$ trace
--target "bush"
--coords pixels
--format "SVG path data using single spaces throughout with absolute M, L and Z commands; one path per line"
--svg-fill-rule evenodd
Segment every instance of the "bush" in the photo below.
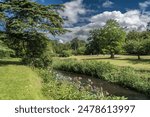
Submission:
M 61 54 L 60 53 L 59 57 L 70 57 L 72 54 L 72 50 L 63 50 Z
M 44 54 L 42 57 L 38 58 L 32 58 L 24 57 L 22 60 L 23 63 L 30 66 L 41 68 L 47 68 L 51 65 L 52 61 L 52 58 L 48 56 L 44 56 Z
M 134 89 L 139 90 L 137 91 L 143 92 L 148 95 L 150 95 L 150 82 L 145 78 L 146 79 L 142 79 L 140 76 L 133 68 L 129 67 L 118 67 L 113 65 L 109 63 L 96 61 L 92 61 L 82 60 L 84 61 L 65 59 L 67 60 L 55 60 L 53 61 L 53 65 L 54 69 L 63 70 L 65 71 L 79 73 L 88 75 L 95 76 L 101 79 L 107 80 L 107 81 L 116 83 L 121 85 L 124 86 Z
M 8 48 L 1 40 L 0 42 L 0 58 L 7 58 L 14 55 L 15 53 L 12 49 Z

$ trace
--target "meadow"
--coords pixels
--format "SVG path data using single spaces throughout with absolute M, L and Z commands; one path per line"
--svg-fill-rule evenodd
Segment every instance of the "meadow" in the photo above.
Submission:
M 97 55 L 99 56 L 95 55 L 84 55 L 80 56 L 72 56 L 68 58 L 74 58 L 80 60 L 91 60 L 100 61 L 109 62 L 114 65 L 121 66 L 129 66 L 134 68 L 138 70 L 139 68 L 139 70 L 141 69 L 146 70 L 150 70 L 150 56 L 141 56 L 141 60 L 139 60 L 138 61 L 137 56 L 127 55 L 115 55 L 117 56 L 113 59 L 110 59 L 110 55 Z

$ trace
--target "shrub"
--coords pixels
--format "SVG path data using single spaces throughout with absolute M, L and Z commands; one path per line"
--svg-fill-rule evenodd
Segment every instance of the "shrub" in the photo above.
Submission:
M 59 56 L 60 57 L 70 57 L 72 54 L 72 50 L 63 50 Z
M 0 58 L 6 58 L 14 55 L 15 53 L 12 49 L 8 48 L 0 39 Z
M 32 58 L 24 57 L 22 60 L 23 63 L 28 65 L 31 66 L 41 68 L 47 68 L 51 65 L 52 61 L 52 58 L 48 56 L 44 55 L 46 56 L 43 55 L 42 57 L 38 58 Z

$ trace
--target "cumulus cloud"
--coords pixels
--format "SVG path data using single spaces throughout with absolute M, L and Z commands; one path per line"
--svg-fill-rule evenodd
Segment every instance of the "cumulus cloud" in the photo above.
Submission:
M 79 37 L 81 39 L 87 39 L 89 34 L 89 32 L 90 30 L 95 28 L 99 28 L 105 25 L 107 20 L 112 19 L 116 20 L 122 27 L 126 28 L 126 30 L 137 30 L 141 31 L 146 29 L 147 23 L 150 21 L 150 17 L 148 15 L 140 14 L 142 13 L 138 10 L 131 10 L 124 13 L 119 12 L 121 11 L 111 11 L 113 12 L 106 11 L 104 12 L 91 17 L 90 19 L 90 23 L 84 26 L 80 26 L 72 28 L 68 28 L 66 29 L 73 31 L 68 33 L 67 33 L 64 35 L 60 37 L 59 38 L 65 41 L 68 41 L 74 38 L 75 37 Z
M 148 0 L 144 2 L 140 2 L 139 5 L 142 10 L 144 10 L 148 7 L 150 6 L 150 0 Z
M 108 0 L 107 0 L 101 5 L 106 8 L 107 8 L 111 7 L 114 3 Z
M 78 16 L 81 15 L 82 15 L 86 13 L 86 9 L 84 8 L 83 3 L 82 5 L 83 0 L 73 0 L 75 1 L 67 2 L 63 5 L 65 5 L 65 9 L 64 12 L 59 13 L 64 17 L 67 17 L 68 20 L 66 24 L 72 24 L 77 23 L 80 17 Z
M 138 10 L 132 10 L 128 11 L 126 13 L 122 13 L 119 11 L 114 11 L 110 12 L 106 11 L 100 14 L 96 15 L 91 18 L 91 22 L 94 23 L 95 23 L 100 26 L 103 26 L 108 19 L 113 19 L 119 22 L 120 25 L 124 27 L 128 27 L 129 29 L 144 30 L 145 26 L 146 28 L 147 22 L 149 22 L 150 21 L 150 17 L 147 15 L 142 15 L 140 11 Z

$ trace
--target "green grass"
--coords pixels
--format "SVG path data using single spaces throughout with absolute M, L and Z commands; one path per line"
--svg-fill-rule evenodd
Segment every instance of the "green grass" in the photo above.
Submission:
M 30 67 L 22 65 L 19 59 L 14 59 L 10 58 L 12 59 L 0 59 L 0 99 L 3 100 L 40 100 L 47 99 L 54 100 L 78 99 L 103 99 L 107 100 L 112 99 L 127 99 L 123 97 L 111 96 L 102 91 L 95 93 L 94 94 L 90 91 L 83 90 L 85 89 L 80 90 L 73 84 L 66 81 L 67 82 L 59 81 L 55 78 L 55 76 L 51 70 L 38 69 L 36 68 L 34 69 Z
M 72 56 L 69 58 L 73 58 L 81 60 L 91 60 L 100 61 L 109 62 L 114 65 L 121 66 L 129 66 L 134 68 L 138 70 L 141 69 L 145 70 L 149 70 L 150 72 L 150 56 L 141 56 L 141 60 L 137 60 L 137 56 L 133 56 L 121 55 L 117 55 L 115 59 L 111 59 L 109 57 L 111 56 L 107 55 L 103 55 L 95 56 L 97 55 L 92 56 L 88 55 L 90 56 L 82 55 L 84 56 Z
M 41 88 L 42 86 L 40 77 L 38 76 L 36 72 L 35 72 L 29 67 L 20 64 L 19 59 L 0 59 L 0 99 L 4 99 L 6 100 L 13 99 L 17 100 L 30 99 L 44 99 L 44 95 L 43 97 Z

